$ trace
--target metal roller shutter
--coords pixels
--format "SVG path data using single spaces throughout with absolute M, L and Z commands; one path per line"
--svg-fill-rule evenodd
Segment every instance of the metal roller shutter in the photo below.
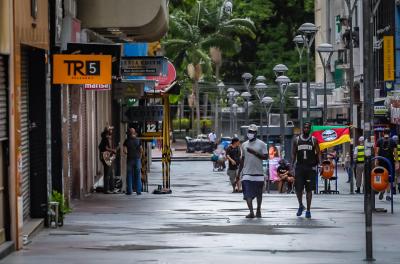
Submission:
M 30 169 L 29 146 L 29 141 L 28 112 L 29 107 L 28 105 L 29 71 L 29 59 L 28 50 L 22 48 L 21 51 L 21 110 L 20 114 L 21 128 L 21 144 L 22 164 L 23 162 L 22 171 L 22 177 L 23 181 L 22 185 L 23 205 L 23 219 L 25 220 L 29 218 L 30 212 Z
M 6 140 L 8 137 L 8 124 L 7 119 L 8 121 L 7 101 L 7 97 L 6 76 L 6 68 L 5 61 L 1 55 L 0 56 L 0 141 Z

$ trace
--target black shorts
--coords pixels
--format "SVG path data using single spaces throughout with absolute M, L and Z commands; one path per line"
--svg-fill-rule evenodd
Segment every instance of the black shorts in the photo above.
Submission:
M 304 187 L 306 190 L 307 193 L 316 189 L 316 172 L 313 167 L 300 166 L 296 166 L 295 173 L 295 187 L 297 192 L 303 191 Z

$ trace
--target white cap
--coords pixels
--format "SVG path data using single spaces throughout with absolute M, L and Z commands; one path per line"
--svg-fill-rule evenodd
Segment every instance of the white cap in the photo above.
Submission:
M 393 135 L 392 138 L 393 140 L 397 141 L 398 140 L 398 136 L 397 135 Z
M 362 136 L 360 136 L 359 139 L 360 143 L 362 141 L 364 141 L 364 137 Z
M 258 130 L 257 126 L 255 124 L 251 124 L 248 128 L 249 131 L 252 131 L 257 132 Z

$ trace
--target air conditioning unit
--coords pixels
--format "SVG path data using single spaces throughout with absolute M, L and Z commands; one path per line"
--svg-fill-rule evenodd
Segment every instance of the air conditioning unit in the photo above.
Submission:
M 280 126 L 280 114 L 272 113 L 270 113 L 269 116 L 269 125 L 272 126 Z M 283 116 L 284 120 L 284 124 L 286 124 L 287 120 L 287 116 L 285 113 Z

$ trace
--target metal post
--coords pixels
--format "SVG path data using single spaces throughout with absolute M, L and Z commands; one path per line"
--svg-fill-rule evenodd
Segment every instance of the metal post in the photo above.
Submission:
M 372 41 L 373 19 L 371 15 L 371 5 L 370 0 L 363 0 L 363 34 L 364 52 L 363 56 L 364 66 L 363 72 L 364 84 L 364 127 L 365 149 L 364 185 L 365 185 L 364 197 L 365 215 L 366 246 L 366 261 L 373 261 L 372 225 L 372 206 L 371 199 L 372 195 L 371 184 L 371 146 L 372 148 L 371 139 L 371 132 L 373 125 L 372 113 L 373 109 L 373 92 L 372 94 L 374 77 L 373 67 L 374 61 Z
M 263 142 L 263 119 L 262 121 L 263 115 L 262 116 L 263 111 L 261 109 L 260 114 L 260 138 Z
M 230 108 L 230 134 L 232 137 L 233 127 L 233 121 L 232 119 L 233 115 L 233 111 L 232 102 L 229 103 L 231 103 Z
M 286 124 L 284 124 L 284 117 L 283 106 L 284 102 L 283 87 L 282 88 L 283 84 L 281 83 L 279 83 L 280 95 L 280 135 L 281 151 L 281 155 L 285 152 L 286 154 L 284 144 L 285 146 L 285 130 Z M 284 158 L 283 156 L 282 158 Z
M 300 121 L 300 128 L 304 127 L 303 126 L 303 94 L 302 71 L 301 61 L 302 59 L 302 55 L 300 55 L 300 63 L 299 67 L 300 75 L 300 87 L 299 91 L 300 97 L 300 106 L 299 104 L 300 109 L 300 113 L 299 117 Z
M 249 125 L 249 102 L 250 98 L 246 98 L 246 103 L 247 101 L 246 106 L 246 124 Z
M 324 95 L 323 118 L 323 125 L 326 125 L 327 121 L 327 93 L 326 76 L 326 69 L 325 60 L 322 60 L 324 73 Z
M 354 76 L 353 45 L 353 41 L 352 36 L 353 32 L 352 27 L 352 16 L 356 6 L 358 0 L 354 0 L 353 7 L 351 4 L 351 0 L 345 0 L 348 9 L 349 15 L 348 19 L 349 27 L 350 40 L 349 47 L 350 48 L 349 55 L 349 68 L 348 72 L 349 84 L 350 99 L 349 106 L 349 115 L 350 135 L 351 139 L 354 135 L 353 130 L 353 125 L 354 119 L 353 115 L 354 93 L 353 89 L 354 83 Z M 349 173 L 350 181 L 350 193 L 354 195 L 354 187 L 353 170 L 352 168 Z M 350 147 L 350 159 L 351 169 L 354 164 L 353 151 L 354 146 L 351 140 Z
M 215 105 L 215 131 L 217 138 L 220 138 L 219 128 L 218 119 L 219 121 L 218 113 L 219 109 L 218 108 L 218 96 L 217 94 Z
M 309 42 L 308 44 L 308 40 L 306 40 L 307 45 L 306 49 L 307 48 L 307 83 L 306 91 L 307 93 L 307 121 L 310 121 L 310 76 L 309 78 L 310 72 L 310 47 L 311 49 Z
M 268 148 L 267 150 L 269 154 L 269 113 L 272 106 L 272 104 L 270 105 L 267 111 L 267 136 L 266 134 L 267 148 Z M 266 172 L 267 176 L 267 193 L 270 193 L 270 182 L 269 165 L 269 155 L 268 157 L 267 164 L 267 168 Z

